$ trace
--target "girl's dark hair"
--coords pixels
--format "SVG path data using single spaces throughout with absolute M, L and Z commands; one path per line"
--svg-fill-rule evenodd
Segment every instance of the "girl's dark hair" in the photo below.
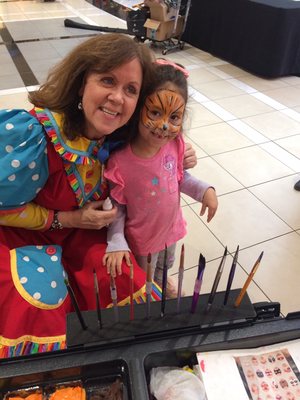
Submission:
M 156 91 L 158 89 L 163 87 L 163 85 L 169 82 L 173 84 L 177 87 L 180 94 L 187 104 L 188 96 L 188 86 L 187 79 L 183 72 L 179 69 L 177 69 L 171 64 L 164 64 L 154 63 L 151 72 L 151 76 L 149 80 L 145 84 L 143 89 L 140 95 L 137 107 L 131 120 L 130 129 L 130 136 L 129 140 L 131 140 L 137 135 L 138 131 L 138 125 L 142 108 L 145 103 L 146 98 Z M 182 68 L 185 68 L 180 64 L 175 64 Z
M 82 43 L 75 48 L 59 63 L 55 67 L 51 69 L 46 81 L 38 90 L 29 94 L 29 101 L 35 106 L 47 108 L 63 115 L 63 131 L 70 140 L 74 139 L 78 136 L 82 136 L 85 121 L 84 114 L 78 110 L 78 104 L 80 100 L 79 92 L 87 75 L 90 71 L 101 73 L 108 72 L 136 58 L 138 59 L 141 65 L 143 75 L 142 92 L 144 85 L 148 86 L 148 74 L 152 68 L 154 58 L 153 54 L 148 47 L 143 44 L 135 42 L 133 39 L 121 34 L 113 33 L 112 34 L 98 35 Z
M 148 84 L 145 85 L 143 92 L 140 98 L 139 103 L 144 104 L 145 99 L 159 88 L 168 82 L 170 82 L 177 86 L 178 90 L 186 103 L 187 102 L 188 96 L 188 88 L 187 79 L 184 74 L 180 69 L 176 69 L 172 64 L 164 64 L 154 63 L 152 73 L 151 79 Z M 180 64 L 175 64 L 182 68 L 185 68 Z

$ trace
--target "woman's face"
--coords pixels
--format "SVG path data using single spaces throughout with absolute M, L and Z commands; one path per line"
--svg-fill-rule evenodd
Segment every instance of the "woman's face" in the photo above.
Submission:
M 90 72 L 87 77 L 84 85 L 79 94 L 82 98 L 82 102 L 83 110 L 77 112 L 83 112 L 85 117 L 85 130 L 84 134 L 87 138 L 96 140 L 110 134 L 128 122 L 134 111 L 137 103 L 142 83 L 142 69 L 138 59 L 134 59 L 109 72 L 105 73 Z

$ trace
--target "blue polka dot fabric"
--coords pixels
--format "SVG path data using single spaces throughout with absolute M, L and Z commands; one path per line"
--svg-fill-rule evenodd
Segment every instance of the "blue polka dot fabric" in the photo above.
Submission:
M 24 110 L 0 110 L 0 210 L 14 209 L 19 207 L 35 198 L 37 194 L 45 184 L 48 177 L 47 144 L 45 135 L 42 125 L 30 114 Z
M 27 246 L 15 249 L 15 253 L 12 259 L 12 273 L 14 282 L 17 289 L 22 297 L 34 306 L 42 308 L 55 308 L 61 305 L 67 295 L 67 290 L 64 282 L 66 275 L 61 263 L 61 247 L 54 245 L 46 245 L 42 246 Z

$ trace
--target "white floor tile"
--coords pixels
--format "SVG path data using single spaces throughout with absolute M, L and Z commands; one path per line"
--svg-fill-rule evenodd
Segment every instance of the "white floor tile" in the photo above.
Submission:
M 271 210 L 246 189 L 224 195 L 219 197 L 219 207 L 216 215 L 207 226 L 213 234 L 224 246 L 228 245 L 228 249 L 231 253 L 239 243 L 241 249 L 247 247 L 253 246 L 256 244 L 291 232 L 292 228 L 288 225 Z M 198 204 L 192 204 L 190 207 L 197 213 L 199 208 Z
M 213 125 L 195 128 L 188 131 L 188 136 L 204 150 L 209 155 L 221 153 L 229 151 L 248 146 L 253 144 L 253 142 L 249 140 L 237 131 L 227 123 L 221 123 Z
M 246 187 L 269 181 L 275 179 L 288 175 L 295 172 L 262 149 L 260 146 L 252 146 L 247 148 L 239 149 L 234 151 L 216 155 L 213 157 L 221 166 Z
M 295 230 L 300 228 L 300 214 L 297 209 L 300 199 L 300 192 L 291 189 L 300 176 L 298 175 L 294 175 L 279 179 L 259 185 L 253 187 L 249 189 L 250 191 L 286 223 Z

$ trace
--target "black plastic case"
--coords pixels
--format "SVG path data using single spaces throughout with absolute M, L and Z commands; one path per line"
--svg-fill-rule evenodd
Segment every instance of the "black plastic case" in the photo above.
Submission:
M 236 295 L 234 291 L 227 307 L 222 306 L 224 293 L 218 293 L 210 311 L 206 312 L 207 295 L 202 295 L 195 315 L 190 316 L 191 297 L 184 300 L 182 306 L 182 316 L 176 313 L 176 301 L 167 301 L 164 317 L 160 317 L 161 303 L 151 306 L 152 328 L 148 326 L 149 322 L 145 316 L 145 305 L 135 306 L 135 321 L 130 321 L 129 307 L 120 307 L 120 323 L 114 323 L 113 310 L 103 310 L 103 329 L 99 330 L 96 311 L 84 313 L 88 329 L 83 330 L 75 314 L 68 315 L 68 331 L 69 349 L 55 352 L 0 360 L 0 399 L 9 391 L 27 387 L 52 385 L 79 379 L 86 388 L 97 385 L 109 385 L 116 379 L 120 379 L 124 388 L 123 400 L 149 400 L 148 384 L 151 368 L 161 366 L 177 366 L 192 365 L 196 363 L 196 352 L 229 349 L 253 348 L 282 342 L 300 338 L 300 318 L 295 315 L 291 318 L 283 318 L 278 315 L 278 304 L 260 304 L 257 312 L 247 295 L 238 309 L 234 309 L 233 302 Z M 120 325 L 127 332 L 120 334 Z M 150 332 L 154 325 L 157 329 Z

